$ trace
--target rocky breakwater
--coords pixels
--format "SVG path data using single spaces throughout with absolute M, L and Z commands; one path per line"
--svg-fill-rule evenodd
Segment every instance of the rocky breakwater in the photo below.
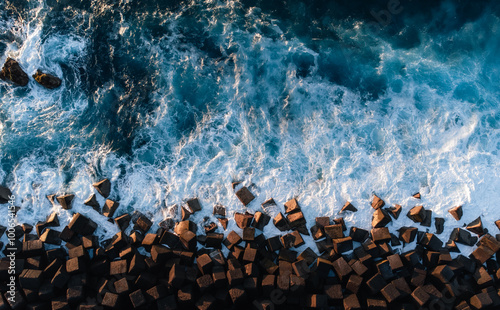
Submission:
M 416 225 L 391 232 L 386 224 L 398 220 L 403 207 L 396 205 L 388 208 L 380 197 L 374 196 L 372 229 L 368 230 L 351 226 L 343 218 L 317 217 L 312 225 L 308 225 L 298 200 L 292 197 L 281 208 L 272 198 L 263 202 L 259 211 L 235 212 L 231 218 L 226 217 L 229 212 L 224 206 L 214 205 L 212 215 L 197 224 L 190 219 L 203 209 L 200 199 L 190 198 L 176 211 L 180 220 L 169 219 L 162 221 L 156 229 L 148 217 L 138 212 L 132 214 L 120 212 L 119 203 L 108 199 L 101 210 L 94 193 L 85 202 L 89 207 L 99 211 L 117 226 L 120 231 L 110 239 L 99 241 L 95 233 L 97 224 L 90 218 L 76 212 L 69 223 L 62 228 L 56 212 L 34 227 L 28 224 L 19 225 L 16 230 L 16 302 L 7 299 L 9 258 L 0 259 L 1 298 L 0 309 L 342 309 L 350 310 L 371 309 L 500 309 L 499 235 L 495 238 L 483 229 L 480 218 L 463 229 L 456 227 L 445 245 L 436 234 L 419 230 L 418 225 L 428 227 L 432 222 L 432 212 L 419 205 L 409 209 L 407 215 Z M 245 207 L 257 199 L 247 187 L 241 187 L 235 193 Z M 106 198 L 110 195 L 110 183 L 107 179 L 93 184 L 98 193 Z M 48 196 L 53 203 L 59 202 L 62 208 L 71 210 L 72 196 Z M 458 250 L 456 243 L 477 247 L 469 257 L 450 254 Z M 357 208 L 347 201 L 340 212 L 356 212 Z M 270 225 L 274 225 L 279 234 L 271 235 L 262 233 Z M 415 245 L 406 251 L 394 250 L 402 243 Z M 462 207 L 450 209 L 453 216 L 462 216 Z M 313 248 L 304 246 L 305 240 L 314 239 Z M 442 219 L 434 218 L 435 225 L 445 225 Z M 233 228 L 228 232 L 228 222 Z

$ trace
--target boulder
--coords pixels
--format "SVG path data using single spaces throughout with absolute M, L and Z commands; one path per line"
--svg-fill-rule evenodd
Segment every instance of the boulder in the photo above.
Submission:
M 417 222 L 420 223 L 425 221 L 427 215 L 423 206 L 417 206 L 413 208 L 407 213 L 408 218 L 417 223 Z
M 92 184 L 95 189 L 105 198 L 106 198 L 109 196 L 111 188 L 111 184 L 109 180 L 110 179 L 105 179 L 98 182 Z
M 386 210 L 388 210 L 390 215 L 395 219 L 398 219 L 402 209 L 401 205 L 400 205 L 397 204 L 392 207 L 390 207 Z
M 68 195 L 63 195 L 59 196 L 56 198 L 57 200 L 60 204 L 63 209 L 67 210 L 71 209 L 71 203 L 73 199 L 75 196 L 72 194 L 66 194 Z
M 0 79 L 4 80 L 8 80 L 19 86 L 25 86 L 29 83 L 29 78 L 27 74 L 23 71 L 21 67 L 17 61 L 9 57 L 6 61 L 0 73 Z
M 372 227 L 377 228 L 386 226 L 387 224 L 391 222 L 391 218 L 386 210 L 379 208 L 380 209 L 376 209 L 372 217 Z
M 340 212 L 341 213 L 347 211 L 355 212 L 358 210 L 351 204 L 352 203 L 348 201 L 348 202 L 345 203 Z
M 459 221 L 461 218 L 463 214 L 462 206 L 458 206 L 449 210 L 449 212 L 455 219 L 455 220 Z
M 95 194 L 91 194 L 84 202 L 84 204 L 91 207 L 98 212 L 100 212 L 100 206 L 96 198 L 96 196 Z
M 61 79 L 51 74 L 43 73 L 39 68 L 33 76 L 32 76 L 38 83 L 46 88 L 51 89 L 53 89 L 58 88 L 61 84 Z
M 376 195 L 374 195 L 371 206 L 375 209 L 378 209 L 384 206 L 385 204 L 385 203 L 381 198 Z
M 482 224 L 481 217 L 479 217 L 467 225 L 466 229 L 480 236 L 482 236 L 485 232 Z
M 9 188 L 1 186 L 0 187 L 0 204 L 4 204 L 8 203 L 10 195 L 11 197 L 12 195 L 12 193 Z
M 445 220 L 446 219 L 437 217 L 435 220 L 436 234 L 440 234 L 442 233 L 444 229 L 444 224 Z

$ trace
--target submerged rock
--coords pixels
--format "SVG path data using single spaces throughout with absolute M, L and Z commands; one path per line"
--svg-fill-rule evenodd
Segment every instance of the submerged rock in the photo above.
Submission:
M 4 80 L 8 80 L 19 86 L 25 86 L 29 83 L 29 78 L 27 74 L 23 71 L 21 67 L 17 61 L 9 57 L 6 61 L 0 73 L 0 79 Z
M 61 81 L 62 80 L 57 77 L 50 74 L 44 73 L 40 70 L 38 68 L 37 73 L 33 74 L 33 78 L 41 85 L 49 89 L 53 89 L 57 88 L 61 85 Z

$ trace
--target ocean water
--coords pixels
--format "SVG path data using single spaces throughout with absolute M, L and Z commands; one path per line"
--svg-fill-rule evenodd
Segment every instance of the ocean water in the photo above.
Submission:
M 246 210 L 233 193 L 232 181 L 242 181 L 257 197 L 247 208 L 256 212 L 264 200 L 273 197 L 281 208 L 285 201 L 296 196 L 311 227 L 316 216 L 336 216 L 347 200 L 360 211 L 344 215 L 348 226 L 370 228 L 372 210 L 370 203 L 374 192 L 389 205 L 401 204 L 404 208 L 400 219 L 388 225 L 392 229 L 414 224 L 403 215 L 412 207 L 421 204 L 446 220 L 441 240 L 446 241 L 451 230 L 480 216 L 492 234 L 499 233 L 493 222 L 500 219 L 498 204 L 500 197 L 500 3 L 496 1 L 352 1 L 164 1 L 134 0 L 112 1 L 45 0 L 34 1 L 4 0 L 0 2 L 0 63 L 10 56 L 18 60 L 29 76 L 39 68 L 63 78 L 62 86 L 56 90 L 45 90 L 32 79 L 27 87 L 15 87 L 0 80 L 0 183 L 11 188 L 17 199 L 19 223 L 37 223 L 56 210 L 64 224 L 74 211 L 84 213 L 99 223 L 98 234 L 107 239 L 118 229 L 82 202 L 94 191 L 91 183 L 107 177 L 113 182 L 111 198 L 121 203 L 116 215 L 137 210 L 149 215 L 155 224 L 172 215 L 171 205 L 182 205 L 188 198 L 199 197 L 204 208 L 191 219 L 202 225 L 205 216 L 211 217 L 212 205 L 223 204 L 231 214 Z M 45 195 L 71 193 L 76 195 L 71 212 L 50 204 Z M 456 223 L 446 210 L 463 204 L 464 217 Z M 423 195 L 420 201 L 410 196 L 417 191 Z M 271 224 L 265 233 L 278 233 Z M 6 217 L 0 217 L 0 225 L 6 225 Z M 315 248 L 310 237 L 307 245 Z M 460 246 L 464 254 L 471 250 Z

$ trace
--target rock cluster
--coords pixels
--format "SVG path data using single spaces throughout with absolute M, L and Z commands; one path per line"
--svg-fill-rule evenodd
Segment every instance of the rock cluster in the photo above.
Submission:
M 374 202 L 373 227 L 370 231 L 355 227 L 348 229 L 343 218 L 318 217 L 308 231 L 301 206 L 295 198 L 288 200 L 272 221 L 282 234 L 272 236 L 262 234 L 272 219 L 266 211 L 278 207 L 273 199 L 263 202 L 261 212 L 234 213 L 235 230 L 226 231 L 226 226 L 206 221 L 201 226 L 187 219 L 170 223 L 162 223 L 155 231 L 149 218 L 137 211 L 133 214 L 123 213 L 111 219 L 120 230 L 113 238 L 101 241 L 94 235 L 97 225 L 93 220 L 79 213 L 74 214 L 68 225 L 60 229 L 60 222 L 56 213 L 36 225 L 35 230 L 28 224 L 16 227 L 16 281 L 15 302 L 9 300 L 6 292 L 10 262 L 8 256 L 0 260 L 0 277 L 3 296 L 0 300 L 0 309 L 271 309 L 344 309 L 349 310 L 372 309 L 500 309 L 499 235 L 495 238 L 484 230 L 480 218 L 466 227 L 479 237 L 472 237 L 469 231 L 459 228 L 453 231 L 446 246 L 435 234 L 420 231 L 415 227 L 402 227 L 397 237 L 385 226 L 397 218 L 401 208 L 383 208 L 385 204 L 378 196 Z M 407 215 L 416 222 L 423 223 L 431 216 L 423 207 L 415 207 Z M 469 257 L 459 255 L 452 259 L 450 252 L 457 250 L 455 242 L 477 247 Z M 228 222 L 226 207 L 216 204 L 212 212 L 221 223 Z M 182 207 L 193 214 L 203 207 L 197 198 L 192 198 Z M 102 214 L 111 218 L 119 203 L 107 199 Z M 101 195 L 109 197 L 111 188 L 108 180 L 94 184 Z M 310 234 L 316 242 L 317 251 L 303 247 L 303 236 Z M 248 189 L 237 196 L 245 205 L 256 198 Z M 392 247 L 416 241 L 416 245 L 404 252 L 395 251 Z M 92 208 L 101 209 L 94 196 L 84 201 Z M 56 199 L 70 207 L 72 202 L 64 196 Z M 3 254 L 9 254 L 7 247 Z
M 9 57 L 4 64 L 0 73 L 0 79 L 12 82 L 14 84 L 20 86 L 26 86 L 29 81 L 29 77 L 25 71 L 21 67 L 19 63 L 15 60 Z M 51 74 L 45 73 L 38 69 L 32 77 L 41 85 L 46 88 L 51 89 L 58 88 L 61 84 L 61 79 Z

